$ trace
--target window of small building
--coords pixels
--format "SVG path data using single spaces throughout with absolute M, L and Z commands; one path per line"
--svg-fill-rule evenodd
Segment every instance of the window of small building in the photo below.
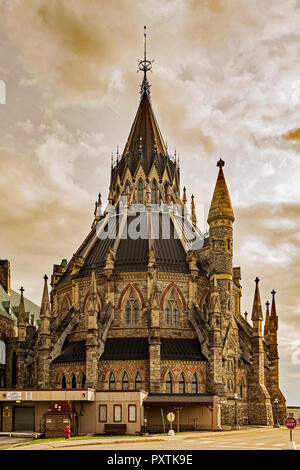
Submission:
M 114 415 L 114 422 L 121 422 L 122 420 L 122 405 L 114 405 L 113 409 Z
M 170 371 L 167 375 L 166 380 L 166 393 L 167 393 L 171 394 L 173 389 L 172 377 L 171 376 Z
M 85 373 L 83 373 L 82 376 L 81 387 L 84 388 L 85 387 L 86 377 Z
M 76 378 L 74 374 L 72 374 L 72 379 L 71 383 L 72 389 L 76 389 Z
M 99 405 L 99 422 L 106 422 L 107 420 L 107 405 L 105 404 L 101 405 Z
M 128 405 L 128 422 L 136 422 L 136 406 L 135 404 L 132 404 Z
M 66 379 L 64 374 L 62 375 L 61 388 L 66 389 Z
M 109 390 L 115 390 L 115 377 L 113 372 L 111 372 L 109 378 Z
M 198 383 L 196 374 L 194 373 L 193 377 L 192 378 L 192 393 L 198 393 Z
M 185 381 L 183 373 L 181 373 L 179 379 L 179 393 L 185 393 Z
M 135 383 L 135 389 L 137 390 L 141 390 L 142 386 L 142 378 L 140 372 L 138 372 L 136 376 Z
M 122 390 L 128 390 L 129 386 L 128 376 L 126 372 L 127 371 L 125 371 L 122 378 Z

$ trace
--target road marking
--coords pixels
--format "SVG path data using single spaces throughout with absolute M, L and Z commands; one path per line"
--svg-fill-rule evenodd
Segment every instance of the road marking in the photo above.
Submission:
M 273 444 L 273 446 L 279 446 L 277 447 L 281 446 L 284 446 L 286 444 Z
M 258 446 L 265 445 L 265 443 L 255 443 L 252 445 Z

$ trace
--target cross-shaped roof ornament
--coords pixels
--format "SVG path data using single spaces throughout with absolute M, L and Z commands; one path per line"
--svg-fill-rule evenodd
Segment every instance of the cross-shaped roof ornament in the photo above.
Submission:
M 221 168 L 225 165 L 225 162 L 220 158 L 218 162 L 217 161 L 217 165 L 220 169 Z
M 256 285 L 258 285 L 258 284 L 260 280 L 257 276 L 255 280 Z

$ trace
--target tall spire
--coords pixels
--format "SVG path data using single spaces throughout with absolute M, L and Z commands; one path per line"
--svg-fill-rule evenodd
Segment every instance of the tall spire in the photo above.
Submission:
M 50 305 L 49 298 L 48 287 L 47 280 L 48 282 L 48 277 L 45 273 L 44 280 L 44 286 L 42 298 L 41 308 L 40 313 L 40 317 L 50 317 Z
M 272 295 L 272 302 L 270 320 L 270 326 L 276 329 L 277 331 L 278 327 L 278 319 L 276 311 L 275 298 L 276 291 L 273 289 L 271 293 Z
M 22 286 L 20 289 L 21 294 L 19 308 L 18 319 L 18 323 L 17 321 L 18 326 L 25 326 L 26 324 L 26 319 L 24 301 L 24 297 L 23 295 L 24 289 Z
M 266 315 L 264 329 L 264 337 L 267 337 L 269 332 L 269 322 L 270 318 L 269 307 L 270 303 L 268 300 L 265 305 L 266 305 Z
M 262 321 L 263 319 L 261 303 L 259 288 L 259 286 L 258 285 L 260 280 L 257 276 L 255 280 L 256 285 L 254 299 L 252 313 L 252 318 L 251 318 L 253 322 L 256 321 Z
M 211 204 L 208 217 L 208 223 L 210 224 L 213 220 L 225 218 L 230 219 L 233 223 L 234 219 L 234 216 L 229 194 L 224 175 L 222 167 L 226 164 L 221 158 L 217 163 L 219 170 L 218 176 Z
M 152 64 L 153 60 L 149 61 L 148 59 L 147 61 L 147 42 L 146 44 L 147 39 L 146 26 L 144 26 L 144 58 L 143 60 L 139 60 L 138 63 L 139 70 L 143 71 L 144 74 L 140 92 L 142 97 L 144 93 L 147 93 L 148 97 L 150 97 L 150 86 L 147 77 L 147 72 L 152 70 Z

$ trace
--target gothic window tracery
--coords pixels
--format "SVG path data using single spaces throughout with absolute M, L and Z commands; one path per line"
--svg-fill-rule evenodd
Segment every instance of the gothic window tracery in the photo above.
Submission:
M 151 203 L 153 204 L 157 204 L 157 183 L 155 179 L 152 180 L 151 189 Z
M 111 372 L 109 378 L 109 390 L 115 390 L 115 377 L 113 372 Z
M 142 378 L 140 373 L 139 371 L 136 375 L 135 382 L 135 389 L 137 390 L 141 390 L 142 386 Z
M 76 389 L 76 378 L 74 374 L 72 374 L 71 388 L 74 389 Z
M 128 390 L 129 388 L 129 383 L 128 376 L 126 372 L 127 371 L 124 371 L 122 379 L 122 390 Z
M 138 324 L 139 320 L 139 303 L 137 299 L 135 294 L 134 289 L 131 289 L 130 294 L 126 303 L 125 308 L 125 323 L 128 325 L 134 325 Z
M 185 380 L 184 375 L 182 372 L 179 377 L 179 393 L 185 393 Z
M 166 305 L 165 310 L 165 323 L 168 325 L 178 325 L 179 323 L 179 310 L 177 301 L 174 295 L 174 290 L 172 290 Z
M 137 202 L 139 204 L 143 204 L 144 202 L 144 185 L 142 179 L 140 179 L 138 183 L 138 187 Z
M 192 385 L 191 392 L 194 393 L 198 393 L 198 382 L 196 373 L 194 373 L 192 379 Z
M 173 384 L 172 377 L 170 373 L 171 372 L 169 372 L 166 377 L 166 393 L 171 394 L 173 390 Z

